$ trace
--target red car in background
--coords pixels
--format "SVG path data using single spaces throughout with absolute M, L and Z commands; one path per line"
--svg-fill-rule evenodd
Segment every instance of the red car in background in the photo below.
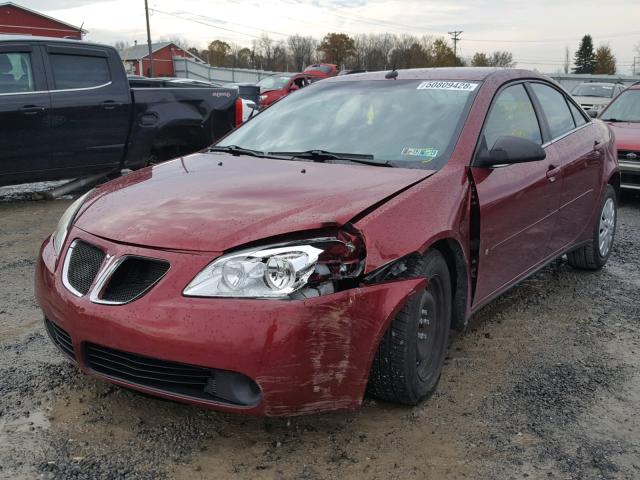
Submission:
M 338 70 L 337 65 L 333 64 L 322 63 L 310 65 L 304 69 L 304 73 L 313 73 L 325 77 L 332 77 L 338 75 Z
M 269 76 L 259 81 L 256 85 L 260 87 L 260 108 L 266 108 L 278 100 L 286 96 L 295 91 L 305 87 L 316 81 L 320 80 L 325 77 L 312 73 L 299 73 L 295 74 L 282 74 Z
M 608 105 L 600 115 L 600 119 L 606 122 L 615 134 L 621 173 L 622 173 L 621 184 L 622 188 L 640 191 L 640 82 L 625 90 Z
M 441 376 L 450 329 L 463 329 L 474 312 L 518 282 L 564 254 L 575 269 L 598 270 L 606 264 L 613 247 L 620 176 L 613 137 L 605 122 L 591 119 L 555 82 L 525 70 L 452 68 L 393 71 L 331 78 L 282 100 L 224 138 L 207 153 L 200 153 L 141 170 L 96 188 L 72 204 L 42 246 L 36 270 L 36 296 L 44 314 L 46 328 L 54 343 L 86 373 L 142 392 L 225 411 L 274 416 L 357 408 L 366 392 L 384 400 L 413 406 L 433 393 Z

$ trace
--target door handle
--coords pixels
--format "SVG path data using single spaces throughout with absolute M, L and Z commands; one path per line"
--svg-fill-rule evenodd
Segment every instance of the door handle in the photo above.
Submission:
M 33 105 L 27 105 L 20 108 L 20 112 L 22 115 L 31 116 L 38 115 L 45 112 L 45 107 Z
M 555 165 L 550 164 L 547 171 L 546 176 L 551 182 L 555 182 L 557 176 L 560 172 L 560 168 L 555 166 Z
M 110 100 L 108 100 L 103 102 L 103 109 L 108 110 L 113 110 L 118 107 L 122 105 L 122 103 L 120 103 Z

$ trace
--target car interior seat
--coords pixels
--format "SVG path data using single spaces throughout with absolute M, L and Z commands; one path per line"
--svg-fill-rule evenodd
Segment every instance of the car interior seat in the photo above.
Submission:
M 0 54 L 0 93 L 10 93 L 16 91 L 16 81 L 14 75 L 12 74 L 13 66 L 9 58 L 8 54 Z

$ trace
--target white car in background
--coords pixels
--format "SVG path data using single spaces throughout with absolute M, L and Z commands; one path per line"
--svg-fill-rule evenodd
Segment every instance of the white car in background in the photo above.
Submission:
M 625 86 L 621 84 L 611 83 L 588 82 L 577 85 L 571 92 L 572 97 L 577 101 L 584 110 L 592 110 L 598 112 L 608 105 L 615 97 L 625 89 Z

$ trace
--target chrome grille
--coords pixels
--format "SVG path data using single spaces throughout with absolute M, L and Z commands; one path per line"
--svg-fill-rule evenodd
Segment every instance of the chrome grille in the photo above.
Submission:
M 622 161 L 640 163 L 640 151 L 619 150 L 618 153 L 618 159 Z

